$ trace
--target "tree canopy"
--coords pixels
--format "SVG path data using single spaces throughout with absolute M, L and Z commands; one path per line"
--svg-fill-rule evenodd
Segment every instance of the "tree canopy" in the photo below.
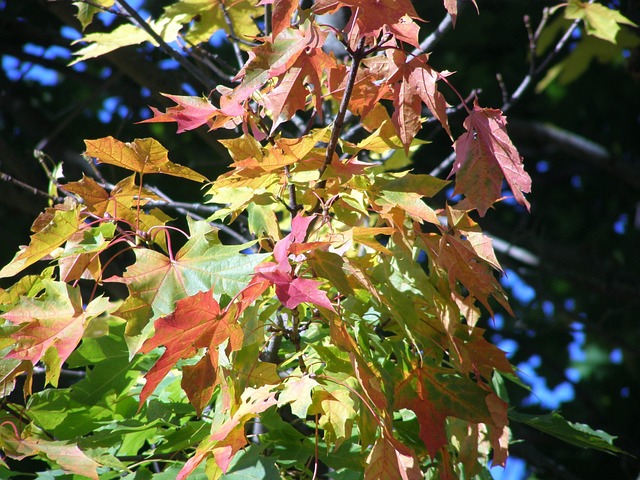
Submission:
M 636 139 L 639 118 L 640 13 L 634 3 L 554 2 L 346 1 L 49 1 L 0 3 L 3 69 L 0 150 L 0 210 L 5 246 L 0 253 L 0 315 L 2 323 L 2 474 L 54 471 L 37 477 L 144 478 L 278 478 L 490 478 L 488 467 L 522 459 L 531 478 L 636 478 L 639 470 L 634 395 L 640 384 L 636 358 L 640 213 L 640 148 Z

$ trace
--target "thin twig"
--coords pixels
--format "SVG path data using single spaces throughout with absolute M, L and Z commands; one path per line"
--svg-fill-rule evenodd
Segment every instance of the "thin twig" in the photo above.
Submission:
M 186 39 L 182 34 L 177 37 L 185 43 L 181 46 L 186 55 L 190 55 L 195 60 L 208 68 L 223 81 L 231 83 L 235 75 L 228 74 L 215 64 L 214 61 L 218 61 L 219 57 L 216 55 L 203 49 L 200 45 L 195 44 Z M 190 50 L 186 49 L 188 44 Z
M 205 87 L 210 91 L 215 88 L 215 83 L 209 78 L 203 75 L 203 72 L 201 71 L 167 43 L 139 14 L 136 10 L 129 5 L 126 0 L 116 0 L 117 4 L 130 15 L 137 25 L 144 30 L 159 44 L 163 51 L 173 58 L 188 72 Z
M 455 151 L 449 154 L 442 162 L 429 173 L 429 175 L 436 177 L 438 176 L 453 163 L 456 157 Z
M 188 215 L 197 220 L 204 220 L 206 219 L 194 212 L 208 213 L 212 213 L 220 209 L 218 207 L 208 206 L 200 204 L 194 203 L 177 202 L 173 200 L 167 195 L 156 187 L 150 186 L 146 186 L 146 188 L 162 198 L 164 202 L 158 202 L 157 201 L 158 206 L 163 206 L 171 208 L 184 215 Z M 247 243 L 251 242 L 251 239 L 246 237 L 224 224 L 218 223 L 214 223 L 213 226 L 242 243 Z M 145 204 L 145 207 L 152 206 L 155 202 L 151 201 Z
M 58 203 L 63 201 L 63 197 L 53 196 L 46 192 L 25 183 L 17 179 L 6 173 L 0 171 L 0 180 L 6 182 L 13 184 L 20 188 L 30 192 L 35 195 L 50 199 Z
M 509 100 L 502 105 L 501 110 L 505 112 L 512 108 L 514 104 L 518 102 L 525 91 L 527 90 L 534 78 L 544 71 L 551 61 L 553 61 L 563 48 L 575 29 L 577 28 L 581 20 L 582 19 L 575 19 L 565 33 L 545 59 L 537 67 L 530 69 L 530 73 L 526 75 L 509 99 Z M 543 16 L 541 23 L 545 22 L 546 23 L 548 16 Z M 536 31 L 536 35 L 539 35 L 540 27 Z M 593 3 L 595 0 L 590 0 L 586 3 Z M 531 62 L 535 62 L 535 58 L 531 58 Z M 537 42 L 537 37 L 535 39 Z
M 238 43 L 248 44 L 248 46 L 257 46 L 250 42 L 246 42 L 241 39 L 236 35 L 232 20 L 228 13 L 223 1 L 220 1 L 219 5 L 224 17 L 225 22 L 229 29 L 230 34 L 227 36 L 233 41 L 231 42 L 238 65 L 241 70 L 245 63 L 240 49 Z

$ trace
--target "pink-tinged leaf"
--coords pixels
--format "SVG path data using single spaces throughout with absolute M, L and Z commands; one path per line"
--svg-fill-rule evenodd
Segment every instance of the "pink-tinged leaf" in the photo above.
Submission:
M 377 37 L 379 33 L 389 31 L 399 40 L 418 47 L 418 26 L 412 19 L 418 17 L 410 0 L 376 0 L 375 4 L 370 4 L 361 0 L 315 0 L 313 10 L 318 15 L 334 12 L 342 7 L 349 7 L 351 11 L 351 19 L 343 31 L 348 32 L 348 39 L 356 41 L 362 37 Z M 355 49 L 355 44 L 350 46 Z
M 456 159 L 450 175 L 456 174 L 455 193 L 462 193 L 477 206 L 478 211 L 482 217 L 493 203 L 501 197 L 502 176 L 504 176 L 512 191 L 517 202 L 529 209 L 530 205 L 523 194 L 531 192 L 531 179 L 524 169 L 521 157 L 508 136 L 506 129 L 506 119 L 500 110 L 479 107 L 476 99 L 474 108 L 464 122 L 467 132 L 461 135 L 454 144 Z
M 244 425 L 250 420 L 277 403 L 276 396 L 277 392 L 273 391 L 275 385 L 267 385 L 257 388 L 246 388 L 241 396 L 241 403 L 231 418 L 227 420 L 197 447 L 195 455 L 188 460 L 176 478 L 180 480 L 186 480 L 189 474 L 195 470 L 208 456 L 213 455 L 218 466 L 225 472 L 236 453 L 248 443 L 244 431 Z
M 440 74 L 434 70 L 426 63 L 428 55 L 422 55 L 411 60 L 408 65 L 409 69 L 408 81 L 413 84 L 417 94 L 434 116 L 441 124 L 451 138 L 451 133 L 448 122 L 447 112 L 446 112 L 448 105 L 443 95 L 437 90 L 436 83 L 439 78 Z
M 277 243 L 274 248 L 273 255 L 281 270 L 287 272 L 291 271 L 291 268 L 288 262 L 288 257 L 291 244 L 303 242 L 306 238 L 307 230 L 309 226 L 315 217 L 311 216 L 304 217 L 299 213 L 292 221 L 292 228 L 291 232 Z
M 162 94 L 176 103 L 177 105 L 166 109 L 164 113 L 153 107 L 150 107 L 155 116 L 137 123 L 177 122 L 178 129 L 177 130 L 178 134 L 194 129 L 209 123 L 212 118 L 219 114 L 219 110 L 211 104 L 207 98 L 202 97 Z
M 43 455 L 61 467 L 65 472 L 89 478 L 93 480 L 99 480 L 97 469 L 100 465 L 82 452 L 77 445 L 73 445 L 60 441 L 53 441 L 35 437 L 26 436 L 24 431 L 21 437 L 17 435 L 17 431 L 13 425 L 5 421 L 0 427 L 0 443 L 4 454 L 14 459 L 19 460 L 36 455 Z
M 399 136 L 407 152 L 416 134 L 421 128 L 420 118 L 423 102 L 440 122 L 447 133 L 451 136 L 446 109 L 448 105 L 443 95 L 437 90 L 436 83 L 441 75 L 430 67 L 426 62 L 428 55 L 422 55 L 407 62 L 407 56 L 402 52 L 394 52 L 391 58 L 396 70 L 389 80 L 393 87 L 393 98 L 394 112 L 392 116 L 392 121 L 398 132 Z
M 292 309 L 296 308 L 300 303 L 309 303 L 335 312 L 334 308 L 328 298 L 326 293 L 319 288 L 322 283 L 315 280 L 296 277 L 291 280 L 290 283 L 284 283 L 276 284 L 276 293 L 279 299 L 285 307 Z
M 457 7 L 458 0 L 444 0 L 444 4 L 445 8 L 451 17 L 453 26 L 455 27 L 458 11 L 458 5 Z
M 415 136 L 421 127 L 420 118 L 421 101 L 416 93 L 415 86 L 411 85 L 408 81 L 403 81 L 394 87 L 394 102 L 393 100 L 394 111 L 392 117 L 393 123 L 405 148 L 405 152 L 407 152 Z
M 232 429 L 223 440 L 219 440 L 216 444 L 216 447 L 212 450 L 212 454 L 215 459 L 217 465 L 222 471 L 226 473 L 230 464 L 238 451 L 247 445 L 247 439 L 244 430 L 244 425 L 239 425 Z
M 308 49 L 320 48 L 327 34 L 316 26 L 311 25 L 308 21 L 296 29 L 286 28 L 276 37 L 261 38 L 265 43 L 249 51 L 249 60 L 234 79 L 242 81 L 230 96 L 235 102 L 240 103 L 250 98 L 253 93 L 263 87 L 269 79 L 282 75 L 294 64 L 300 55 Z
M 36 298 L 25 297 L 12 309 L 1 315 L 7 321 L 23 327 L 10 335 L 17 343 L 7 358 L 30 361 L 33 365 L 42 360 L 47 364 L 47 382 L 57 385 L 60 368 L 79 343 L 90 320 L 104 313 L 111 313 L 118 307 L 102 297 L 96 298 L 84 308 L 79 288 L 74 288 L 64 283 L 44 280 L 45 293 Z
M 447 11 L 451 17 L 453 26 L 455 27 L 458 13 L 458 0 L 444 0 L 444 5 Z M 478 4 L 477 6 L 476 0 L 471 0 L 475 7 L 477 12 L 479 13 Z
M 390 479 L 415 480 L 419 480 L 423 478 L 419 465 L 419 461 L 415 455 L 410 449 L 393 438 L 389 438 L 385 436 L 380 436 L 376 441 L 367 459 L 364 475 L 365 480 Z

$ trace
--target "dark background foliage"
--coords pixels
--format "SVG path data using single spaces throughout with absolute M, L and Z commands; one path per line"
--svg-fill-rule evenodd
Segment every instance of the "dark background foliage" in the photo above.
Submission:
M 572 84 L 553 83 L 539 95 L 531 89 L 507 112 L 511 136 L 525 158 L 525 166 L 533 180 L 531 215 L 507 200 L 479 220 L 484 230 L 503 242 L 496 245 L 517 318 L 499 315 L 485 321 L 489 339 L 512 352 L 511 361 L 521 368 L 522 380 L 535 386 L 532 396 L 515 389 L 513 401 L 525 411 L 540 412 L 559 406 L 565 417 L 620 437 L 616 445 L 640 457 L 638 394 L 640 383 L 638 309 L 640 305 L 640 254 L 640 109 L 638 51 L 631 50 L 604 65 L 594 61 Z M 85 139 L 112 135 L 124 141 L 152 135 L 171 151 L 171 160 L 193 168 L 212 178 L 224 171 L 229 157 L 205 129 L 176 136 L 174 124 L 135 124 L 150 114 L 147 105 L 162 107 L 170 103 L 158 93 L 201 94 L 201 86 L 171 62 L 165 54 L 148 46 L 125 48 L 69 69 L 71 39 L 79 35 L 72 2 L 36 0 L 20 1 L 0 1 L 0 171 L 25 184 L 46 191 L 48 181 L 33 153 L 38 148 L 56 163 L 62 162 L 66 178 L 75 180 L 90 170 L 81 155 Z M 457 29 L 448 32 L 434 50 L 431 60 L 434 67 L 458 72 L 449 79 L 464 96 L 479 88 L 481 106 L 500 108 L 504 94 L 495 75 L 500 73 L 507 93 L 512 93 L 528 71 L 528 42 L 523 17 L 528 14 L 535 29 L 546 1 L 479 1 L 480 16 L 467 4 L 459 17 Z M 513 445 L 512 454 L 526 461 L 529 474 L 538 478 L 637 478 L 640 468 L 637 457 L 623 455 L 616 457 L 570 447 L 527 428 L 515 426 L 514 435 L 526 441 Z M 47 199 L 7 181 L 0 183 L 0 264 L 8 263 L 20 244 L 27 244 L 31 222 L 47 204 Z M 416 171 L 430 172 L 451 152 L 447 136 L 429 126 L 421 133 L 434 141 L 414 154 Z M 430 32 L 445 14 L 441 1 L 414 2 L 419 14 L 430 21 L 423 29 Z M 185 183 L 158 184 L 174 198 L 191 202 L 202 197 Z M 631 2 L 614 5 L 635 22 L 640 24 L 640 9 Z M 169 2 L 145 2 L 146 11 L 157 11 Z M 579 34 L 572 39 L 560 60 L 582 39 Z M 231 49 L 223 43 L 215 52 L 223 58 Z M 117 171 L 103 170 L 109 181 L 118 181 Z M 105 31 L 100 19 L 89 30 Z M 458 130 L 462 116 L 451 119 Z

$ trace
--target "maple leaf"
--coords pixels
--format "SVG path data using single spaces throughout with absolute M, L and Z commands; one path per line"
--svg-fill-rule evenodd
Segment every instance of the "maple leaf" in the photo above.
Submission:
M 500 110 L 480 107 L 476 98 L 473 109 L 463 123 L 467 131 L 458 138 L 454 145 L 456 159 L 449 176 L 456 174 L 456 181 L 454 193 L 463 193 L 475 206 L 482 217 L 495 201 L 501 197 L 502 176 L 507 181 L 517 202 L 529 209 L 530 205 L 523 194 L 531 192 L 531 179 L 524 169 L 522 162 L 522 158 L 508 136 L 506 129 L 506 119 Z
M 27 457 L 42 454 L 47 458 L 61 467 L 65 472 L 98 480 L 97 468 L 101 465 L 85 455 L 76 445 L 61 441 L 54 441 L 31 436 L 24 432 L 20 436 L 11 422 L 4 422 L 0 427 L 0 443 L 3 453 L 16 460 L 22 460 Z
M 306 237 L 308 227 L 315 217 L 313 216 L 304 217 L 299 213 L 292 221 L 292 231 L 286 236 L 277 242 L 274 248 L 273 255 L 276 262 L 268 262 L 257 266 L 255 270 L 258 277 L 263 278 L 275 285 L 277 297 L 286 308 L 293 309 L 302 303 L 310 303 L 330 310 L 335 311 L 325 292 L 318 287 L 323 283 L 312 279 L 301 278 L 294 274 L 289 259 L 290 254 L 297 261 L 304 260 L 304 255 L 296 255 L 292 252 L 295 243 L 299 249 Z
M 166 19 L 171 23 L 178 23 L 185 26 L 186 33 L 185 38 L 187 43 L 197 44 L 209 41 L 214 33 L 222 29 L 229 35 L 249 41 L 261 33 L 255 22 L 246 20 L 259 16 L 261 12 L 258 6 L 253 1 L 241 0 L 235 0 L 231 2 L 224 2 L 220 0 L 181 0 L 168 6 L 160 19 Z M 243 42 L 239 42 L 239 48 L 246 50 L 251 48 Z
M 435 235 L 421 235 L 431 253 L 435 263 L 441 267 L 447 273 L 452 290 L 458 281 L 468 289 L 470 295 L 476 298 L 493 314 L 493 310 L 488 300 L 489 296 L 493 296 L 509 313 L 513 315 L 505 293 L 494 274 L 494 266 L 478 255 L 464 234 L 460 233 L 453 234 L 445 233 L 441 236 Z
M 397 69 L 394 63 L 384 56 L 365 57 L 361 63 L 361 68 L 358 69 L 349 102 L 349 110 L 361 117 L 365 127 L 369 126 L 369 130 L 376 130 L 382 122 L 376 122 L 380 117 L 380 113 L 369 120 L 370 112 L 377 110 L 386 113 L 386 109 L 380 104 L 380 100 L 389 98 L 391 92 L 388 79 Z M 327 80 L 330 93 L 338 102 L 342 100 L 350 75 L 350 71 L 345 64 L 337 64 L 327 72 Z M 373 124 L 376 128 L 370 128 Z
M 491 379 L 494 369 L 508 373 L 514 373 L 513 368 L 506 356 L 506 353 L 494 345 L 488 342 L 483 336 L 484 330 L 479 328 L 472 328 L 460 325 L 460 331 L 452 338 L 456 346 L 455 351 L 460 353 L 461 367 L 469 373 L 478 373 L 486 379 Z M 457 355 L 452 355 L 456 361 Z
M 466 378 L 455 375 L 453 370 L 424 365 L 411 372 L 407 378 L 395 386 L 395 408 L 407 408 L 414 411 L 420 426 L 419 436 L 424 443 L 430 456 L 434 458 L 440 449 L 447 444 L 448 440 L 446 432 L 446 417 L 452 416 L 476 423 L 482 423 L 493 425 L 493 418 L 486 403 L 479 398 L 485 399 L 490 393 Z
M 393 96 L 394 112 L 392 119 L 407 153 L 415 134 L 421 129 L 420 120 L 422 101 L 441 124 L 447 133 L 451 136 L 446 110 L 448 105 L 444 97 L 436 88 L 436 83 L 441 75 L 427 64 L 428 55 L 421 55 L 412 59 L 408 63 L 406 53 L 399 51 L 394 51 L 392 57 L 397 67 L 397 72 L 388 80 L 393 86 L 394 98 Z
M 264 43 L 249 52 L 249 58 L 234 80 L 242 82 L 233 92 L 232 96 L 233 100 L 239 103 L 247 99 L 256 91 L 263 87 L 269 79 L 279 76 L 286 72 L 307 49 L 313 50 L 321 47 L 326 34 L 316 26 L 307 21 L 295 29 L 286 27 L 276 38 L 270 37 L 261 39 Z
M 351 17 L 345 29 L 352 44 L 357 42 L 361 37 L 374 38 L 382 32 L 391 32 L 397 39 L 418 47 L 418 25 L 411 19 L 419 18 L 410 0 L 376 0 L 375 5 L 365 1 L 359 0 L 317 0 L 314 4 L 313 10 L 318 15 L 335 12 L 342 7 L 348 7 L 351 11 Z M 355 44 L 350 46 L 355 49 Z
M 333 385 L 328 382 L 326 384 L 322 384 L 313 391 L 313 402 L 310 408 L 309 414 L 321 414 L 317 425 L 325 431 L 325 440 L 328 444 L 332 442 L 335 444 L 334 448 L 338 449 L 343 442 L 348 439 L 351 435 L 356 416 L 355 403 L 351 395 L 350 390 L 340 385 Z
M 289 376 L 283 383 L 283 388 L 278 397 L 278 406 L 282 406 L 286 404 L 290 404 L 292 413 L 299 418 L 306 419 L 309 408 L 312 402 L 312 390 L 319 385 L 317 381 L 312 378 L 308 375 L 303 375 L 299 377 Z
M 202 359 L 198 365 L 186 370 L 188 378 L 199 373 L 207 376 L 213 383 L 208 386 L 201 378 L 201 388 L 211 392 L 217 378 L 213 367 L 217 362 L 215 349 L 228 339 L 231 350 L 236 350 L 242 346 L 243 332 L 237 322 L 238 316 L 268 288 L 268 283 L 255 279 L 242 291 L 223 310 L 213 296 L 213 289 L 208 292 L 199 292 L 192 296 L 178 300 L 174 312 L 167 316 L 159 319 L 155 322 L 155 334 L 142 345 L 141 352 L 147 353 L 160 346 L 165 346 L 165 352 L 146 375 L 146 382 L 140 394 L 140 405 L 144 402 L 179 360 L 193 357 L 200 348 L 208 348 L 210 358 L 206 361 L 213 362 L 209 365 Z M 209 398 L 204 392 L 196 394 L 193 385 L 189 387 L 190 397 L 196 400 L 196 409 L 200 411 Z
M 174 101 L 177 105 L 166 109 L 164 113 L 153 107 L 149 107 L 154 115 L 152 118 L 143 120 L 137 123 L 177 122 L 177 133 L 179 134 L 199 127 L 206 124 L 209 124 L 212 117 L 217 116 L 220 112 L 207 98 L 203 97 L 170 95 L 162 93 L 162 95 Z
M 175 311 L 167 317 L 162 317 L 155 322 L 155 334 L 144 343 L 141 349 L 141 353 L 147 353 L 160 346 L 165 346 L 165 352 L 145 376 L 146 382 L 140 394 L 140 404 L 144 403 L 160 382 L 169 372 L 179 360 L 193 357 L 199 348 L 216 347 L 227 339 L 232 339 L 232 343 L 238 346 L 237 340 L 239 335 L 241 344 L 242 332 L 233 322 L 234 318 L 226 311 L 222 312 L 211 291 L 197 293 L 193 296 L 177 300 Z
M 376 440 L 366 462 L 364 477 L 366 479 L 388 479 L 419 480 L 423 477 L 417 457 L 409 448 L 390 436 L 381 435 Z
M 266 107 L 271 110 L 273 119 L 272 132 L 283 122 L 290 119 L 298 110 L 304 110 L 307 103 L 307 92 L 312 91 L 315 98 L 315 111 L 321 115 L 323 98 L 321 89 L 322 81 L 322 73 L 335 65 L 335 59 L 323 52 L 321 48 L 317 47 L 312 49 L 308 48 L 297 58 L 295 62 L 279 80 L 277 85 L 265 96 L 264 101 Z
M 152 138 L 136 139 L 132 142 L 128 143 L 121 142 L 113 137 L 109 136 L 100 139 L 92 140 L 85 140 L 86 150 L 85 155 L 96 158 L 99 163 L 105 163 L 118 166 L 141 174 L 160 173 L 185 178 L 199 182 L 206 182 L 207 178 L 187 167 L 181 166 L 170 161 L 168 157 L 168 152 L 159 142 Z
M 57 386 L 61 365 L 73 351 L 80 341 L 90 320 L 105 313 L 112 313 L 119 306 L 102 297 L 95 298 L 84 308 L 79 288 L 72 287 L 64 283 L 51 280 L 43 280 L 44 293 L 36 298 L 25 297 L 13 308 L 0 316 L 12 323 L 23 327 L 10 335 L 16 340 L 16 345 L 6 357 L 21 360 L 27 360 L 34 364 L 44 359 L 47 368 L 46 381 Z
M 209 455 L 213 455 L 217 464 L 223 472 L 226 472 L 235 454 L 248 443 L 244 431 L 244 425 L 250 420 L 274 405 L 278 403 L 276 396 L 277 392 L 273 391 L 275 385 L 265 385 L 258 388 L 247 387 L 241 395 L 241 402 L 238 408 L 232 416 L 212 432 L 212 434 L 199 445 L 194 456 L 187 461 L 175 479 L 180 480 L 185 480 L 192 471 Z
M 573 20 L 578 19 L 583 19 L 587 33 L 594 36 L 615 44 L 617 35 L 621 28 L 621 24 L 637 27 L 637 25 L 617 11 L 599 3 L 586 2 L 582 2 L 578 0 L 570 0 L 568 3 L 564 13 L 565 18 Z
M 194 407 L 198 416 L 201 416 L 204 409 L 209 403 L 213 395 L 215 388 L 219 384 L 217 372 L 217 355 L 205 355 L 194 365 L 186 365 L 182 367 L 182 377 L 181 386 L 187 395 L 189 401 Z
M 224 293 L 232 297 L 240 292 L 256 266 L 266 258 L 269 254 L 254 254 L 248 255 L 239 253 L 250 247 L 252 243 L 227 246 L 220 243 L 216 231 L 206 222 L 193 222 L 191 226 L 192 236 L 173 258 L 156 251 L 144 248 L 135 248 L 136 262 L 127 269 L 123 277 L 112 277 L 107 281 L 122 282 L 127 284 L 132 295 L 137 296 L 143 302 L 138 302 L 136 307 L 150 306 L 153 312 L 151 320 L 172 313 L 176 300 L 212 289 L 219 295 Z M 142 325 L 136 330 L 141 331 Z
M 40 214 L 34 223 L 31 230 L 35 232 L 31 237 L 30 244 L 26 247 L 22 247 L 12 260 L 0 270 L 0 278 L 9 277 L 15 275 L 29 266 L 44 258 L 74 235 L 81 228 L 80 207 L 66 203 L 49 209 Z

